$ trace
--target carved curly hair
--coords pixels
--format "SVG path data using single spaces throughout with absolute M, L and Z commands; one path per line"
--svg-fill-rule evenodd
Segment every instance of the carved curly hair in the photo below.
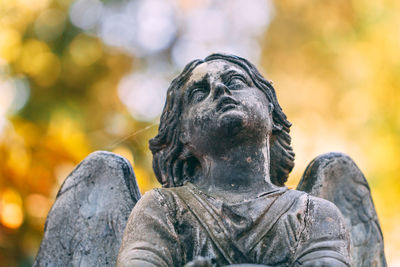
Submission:
M 203 63 L 214 60 L 221 60 L 229 62 L 242 68 L 251 78 L 256 87 L 264 93 L 269 101 L 274 107 L 272 115 L 274 125 L 270 142 L 270 177 L 272 183 L 279 186 L 283 186 L 294 166 L 294 154 L 291 144 L 291 138 L 289 134 L 291 125 L 286 116 L 283 112 L 277 100 L 275 91 L 271 83 L 264 79 L 255 66 L 245 59 L 234 55 L 218 54 L 213 54 L 202 60 L 195 60 L 187 64 L 179 76 L 174 79 L 168 89 L 166 102 L 160 120 L 158 134 L 148 142 L 153 155 L 153 167 L 156 177 L 163 187 L 175 187 L 183 185 L 184 182 L 190 180 L 195 168 L 198 167 L 198 162 L 184 147 L 180 139 L 181 130 L 180 123 L 183 110 L 183 103 L 180 90 L 190 77 L 195 67 Z

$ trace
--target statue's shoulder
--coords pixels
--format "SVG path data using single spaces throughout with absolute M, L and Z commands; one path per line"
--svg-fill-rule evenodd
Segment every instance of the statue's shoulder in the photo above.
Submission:
M 286 193 L 282 195 L 289 199 L 292 199 L 293 205 L 298 207 L 304 209 L 304 210 L 308 216 L 312 217 L 313 220 L 318 220 L 322 219 L 323 220 L 328 217 L 333 219 L 343 221 L 343 216 L 338 208 L 335 204 L 328 200 L 319 197 L 313 196 L 305 192 L 299 190 L 289 189 Z
M 162 205 L 166 203 L 173 202 L 174 198 L 174 195 L 172 191 L 168 188 L 154 188 L 143 194 L 145 195 L 143 195 L 138 203 L 139 204 L 144 203 L 142 204 L 153 203 L 160 204 Z
M 187 189 L 187 188 L 184 184 L 183 186 L 166 188 L 155 188 L 149 191 L 152 195 L 156 196 L 165 201 L 172 202 L 176 201 L 176 200 L 178 197 L 179 192 L 188 190 Z
M 172 216 L 176 216 L 177 211 L 181 205 L 180 200 L 176 193 L 176 188 L 153 188 L 145 193 L 141 198 L 137 204 L 135 208 L 140 209 L 150 209 L 159 210 L 163 212 L 166 212 Z
M 294 216 L 302 222 L 301 224 L 303 228 L 301 237 L 298 237 L 305 242 L 308 240 L 315 240 L 312 242 L 317 242 L 316 240 L 324 239 L 329 240 L 343 240 L 349 243 L 349 233 L 345 223 L 345 220 L 338 207 L 332 202 L 322 198 L 313 196 L 302 191 L 294 190 L 289 190 L 290 194 L 295 197 L 294 202 L 291 208 L 288 212 L 289 216 Z
M 301 191 L 297 191 L 303 193 L 299 200 L 305 201 L 306 209 L 306 220 L 310 222 L 313 227 L 318 229 L 322 231 L 327 228 L 332 228 L 342 233 L 346 233 L 344 218 L 338 207 L 332 202 L 328 200 L 318 197 L 310 195 Z
M 278 200 L 279 198 L 281 202 L 284 201 L 291 203 L 292 207 L 293 206 L 299 207 L 304 206 L 304 207 L 308 205 L 309 197 L 310 197 L 308 193 L 301 191 L 293 189 L 289 189 L 285 188 L 285 189 L 281 191 L 278 197 Z
M 166 201 L 173 202 L 179 201 L 182 197 L 184 195 L 190 195 L 194 194 L 197 195 L 199 194 L 204 195 L 204 193 L 200 192 L 194 185 L 188 182 L 183 185 L 175 187 L 171 187 L 165 188 L 166 187 L 160 188 L 155 188 L 149 192 L 158 195 L 165 199 Z
M 343 216 L 340 211 L 338 207 L 332 202 L 328 200 L 322 198 L 309 195 L 308 208 L 310 214 L 320 218 L 326 218 L 328 217 L 337 220 L 343 221 Z

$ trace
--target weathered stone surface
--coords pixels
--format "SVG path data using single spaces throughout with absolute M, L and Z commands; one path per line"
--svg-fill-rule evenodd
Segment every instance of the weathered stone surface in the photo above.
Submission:
M 157 178 L 163 186 L 147 192 L 141 199 L 132 170 L 126 160 L 107 152 L 96 152 L 83 161 L 66 180 L 48 217 L 45 234 L 35 266 L 95 266 L 114 265 L 119 246 L 117 266 L 258 266 L 336 266 L 386 266 L 383 250 L 383 240 L 367 182 L 361 172 L 350 158 L 342 154 L 332 153 L 318 157 L 309 165 L 297 190 L 289 190 L 284 184 L 294 165 L 294 154 L 291 146 L 290 125 L 279 104 L 272 84 L 265 80 L 251 63 L 242 58 L 230 55 L 214 54 L 203 60 L 196 60 L 188 64 L 180 75 L 171 83 L 157 136 L 150 141 L 150 148 L 153 154 L 153 167 Z
M 116 266 L 184 266 L 221 266 L 239 264 L 261 264 L 265 266 L 349 266 L 349 236 L 341 213 L 333 203 L 283 186 L 294 164 L 294 158 L 289 131 L 291 125 L 280 107 L 273 86 L 261 76 L 253 65 L 243 58 L 215 53 L 204 60 L 197 60 L 188 64 L 180 75 L 172 82 L 167 94 L 167 101 L 160 121 L 159 134 L 149 142 L 153 155 L 153 166 L 157 177 L 164 188 L 152 190 L 144 195 L 132 212 L 126 228 Z
M 81 162 L 67 178 L 60 189 L 46 221 L 45 232 L 34 266 L 115 266 L 116 259 L 126 222 L 133 207 L 140 197 L 140 195 L 132 168 L 127 160 L 113 153 L 99 151 L 91 154 Z
M 339 208 L 345 219 L 346 223 L 351 235 L 351 266 L 357 267 L 374 266 L 378 267 L 382 266 L 386 266 L 384 251 L 383 237 L 378 219 L 372 199 L 369 186 L 363 174 L 350 157 L 341 153 L 328 153 L 315 158 L 308 166 L 297 188 L 297 189 L 328 200 L 332 202 Z

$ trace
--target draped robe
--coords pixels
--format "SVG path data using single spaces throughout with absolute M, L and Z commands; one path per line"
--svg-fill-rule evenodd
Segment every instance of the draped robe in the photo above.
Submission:
M 119 253 L 117 266 L 181 266 L 200 256 L 212 259 L 219 266 L 242 263 L 262 264 L 269 266 L 349 266 L 349 237 L 341 213 L 334 204 L 326 200 L 314 197 L 302 192 L 282 187 L 274 191 L 262 194 L 256 198 L 237 203 L 228 203 L 204 194 L 190 183 L 186 183 L 183 187 L 154 189 L 146 193 L 135 206 L 128 221 Z

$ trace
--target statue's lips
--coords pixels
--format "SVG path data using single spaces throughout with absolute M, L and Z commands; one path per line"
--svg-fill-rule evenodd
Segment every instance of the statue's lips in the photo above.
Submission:
M 222 112 L 224 112 L 231 109 L 233 109 L 237 106 L 234 104 L 226 104 L 228 105 L 224 105 L 220 110 Z
M 226 96 L 223 96 L 218 102 L 216 110 L 218 113 L 219 111 L 224 112 L 228 110 L 236 108 L 239 103 L 234 99 L 230 97 Z

